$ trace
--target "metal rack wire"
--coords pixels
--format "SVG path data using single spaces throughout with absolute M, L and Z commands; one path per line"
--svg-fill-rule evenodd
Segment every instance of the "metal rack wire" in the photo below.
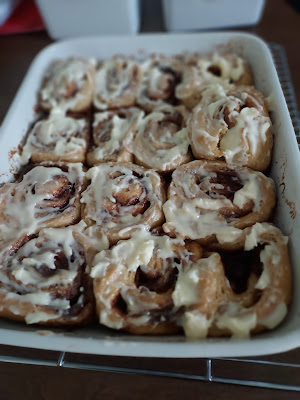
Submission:
M 119 373 L 154 376 L 179 379 L 217 383 L 225 383 L 252 387 L 290 391 L 300 391 L 300 382 L 292 381 L 294 376 L 300 376 L 300 359 L 298 363 L 283 362 L 265 359 L 229 358 L 210 359 L 202 360 L 204 362 L 203 374 L 191 373 L 175 372 L 144 368 L 135 368 L 109 365 L 86 362 L 68 361 L 68 354 L 61 352 L 55 359 L 45 359 L 0 355 L 0 362 L 15 363 L 31 365 L 48 366 L 103 372 Z M 269 45 L 271 50 L 291 116 L 299 146 L 300 146 L 300 118 L 295 95 L 290 75 L 286 56 L 283 48 L 275 42 Z M 265 375 L 261 372 L 267 367 L 271 367 L 277 369 L 277 377 L 282 373 L 291 376 L 291 380 L 292 384 L 280 381 L 275 382 L 270 379 L 259 379 Z M 228 363 L 238 364 L 240 373 L 238 377 L 227 376 L 221 371 L 225 370 Z M 252 365 L 256 372 L 251 378 L 246 379 L 249 375 L 249 371 Z

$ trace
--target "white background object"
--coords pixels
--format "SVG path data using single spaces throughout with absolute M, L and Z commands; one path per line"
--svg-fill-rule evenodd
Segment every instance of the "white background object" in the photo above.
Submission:
M 294 288 L 292 305 L 284 323 L 273 331 L 258 335 L 246 340 L 240 340 L 224 338 L 191 341 L 181 335 L 158 337 L 127 335 L 99 326 L 92 328 L 84 328 L 66 332 L 60 329 L 45 337 L 39 334 L 44 328 L 21 325 L 0 319 L 0 343 L 4 344 L 70 352 L 125 356 L 202 358 L 249 356 L 254 356 L 289 350 L 300 346 L 300 248 L 299 244 L 300 230 L 300 157 L 294 131 L 270 51 L 265 43 L 253 35 L 231 32 L 212 33 L 168 35 L 164 34 L 127 37 L 94 37 L 68 40 L 52 44 L 40 52 L 32 64 L 11 106 L 3 123 L 0 136 L 0 181 L 11 179 L 10 164 L 16 157 L 9 160 L 8 154 L 10 150 L 16 149 L 35 117 L 34 110 L 37 100 L 37 94 L 46 68 L 54 59 L 76 56 L 103 58 L 118 54 L 137 54 L 141 49 L 148 53 L 155 52 L 173 54 L 186 50 L 202 52 L 212 51 L 216 46 L 229 43 L 229 49 L 244 57 L 251 65 L 255 79 L 255 85 L 269 100 L 274 132 L 274 148 L 271 172 L 271 177 L 275 180 L 278 201 L 274 221 L 289 238 L 289 244 L 293 273 Z M 289 204 L 295 205 L 297 213 L 295 218 Z
M 20 0 L 0 0 L 0 25 L 2 25 L 10 16 L 11 15 L 18 4 Z
M 54 39 L 81 36 L 93 35 L 97 34 L 102 35 L 108 35 L 133 34 L 138 31 L 140 22 L 139 4 L 139 0 L 44 0 L 36 0 L 38 6 L 41 12 L 49 34 Z
M 265 0 L 162 0 L 165 23 L 167 30 L 172 31 L 183 31 L 205 29 L 253 25 L 258 23 L 261 17 L 264 6 Z

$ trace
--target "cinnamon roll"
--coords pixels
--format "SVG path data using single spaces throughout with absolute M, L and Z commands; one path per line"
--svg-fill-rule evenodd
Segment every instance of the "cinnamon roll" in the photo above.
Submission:
M 197 265 L 179 270 L 177 282 L 172 296 L 175 306 L 179 307 L 184 310 L 183 317 L 181 321 L 186 335 L 195 338 L 202 338 L 208 336 L 232 336 L 242 338 L 268 329 L 272 329 L 282 322 L 287 313 L 287 308 L 291 300 L 291 269 L 289 261 L 287 246 L 287 239 L 282 234 L 279 229 L 268 223 L 257 223 L 252 227 L 246 228 L 241 239 L 243 250 L 238 252 L 222 253 L 207 253 L 199 260 Z M 195 296 L 187 298 L 181 294 L 187 280 L 190 284 L 189 289 Z
M 0 249 L 7 244 L 10 240 L 16 238 L 16 231 L 19 236 L 35 233 L 43 227 L 57 227 L 66 226 L 78 222 L 80 218 L 80 201 L 79 196 L 84 184 L 84 173 L 82 169 L 82 164 L 77 163 L 71 164 L 61 164 L 44 164 L 39 166 L 35 166 L 21 177 L 19 181 L 12 183 L 6 183 L 0 189 Z
M 36 123 L 30 132 L 22 151 L 21 158 L 21 163 L 25 164 L 30 160 L 34 163 L 39 163 L 44 161 L 85 162 L 85 157 L 89 135 L 89 128 L 87 119 L 76 119 L 68 117 L 58 109 L 54 109 L 48 117 Z
M 148 112 L 150 112 L 157 107 L 166 104 L 175 104 L 176 101 L 175 96 L 175 88 L 181 78 L 182 63 L 175 57 L 154 56 L 142 64 L 143 72 L 143 80 L 139 90 L 137 100 L 138 104 Z
M 58 107 L 66 111 L 79 112 L 84 112 L 90 107 L 92 100 L 94 84 L 95 84 L 95 69 L 93 61 L 80 58 L 70 58 L 62 60 L 58 60 L 52 63 L 47 70 L 44 77 L 39 95 L 39 104 L 42 109 L 49 112 L 53 107 Z
M 162 206 L 166 198 L 165 188 L 161 177 L 154 170 L 146 170 L 142 167 L 129 163 L 105 163 L 94 167 L 89 170 L 86 175 L 87 179 L 90 179 L 90 184 L 82 195 L 81 202 L 83 203 L 82 212 L 84 220 L 88 226 L 96 225 L 98 231 L 107 236 L 111 244 L 115 243 L 121 239 L 126 239 L 130 238 L 132 233 L 136 230 L 138 225 L 143 224 L 149 229 L 153 229 L 164 221 Z
M 266 102 L 262 94 L 252 87 L 242 86 L 232 86 L 226 89 L 220 85 L 210 85 L 203 93 L 201 102 L 194 109 L 188 124 L 188 133 L 193 153 L 196 158 L 215 159 L 224 159 L 228 164 L 244 166 L 257 170 L 262 171 L 266 170 L 270 163 L 273 143 L 272 125 L 268 112 Z
M 132 59 L 128 58 L 115 56 L 110 59 L 101 61 L 97 69 L 93 103 L 96 109 L 100 111 L 109 109 L 134 106 L 136 102 L 137 93 L 141 83 L 143 75 L 140 65 Z
M 132 238 L 126 241 L 121 241 L 109 250 L 100 252 L 96 255 L 91 273 L 96 301 L 97 312 L 100 323 L 114 329 L 120 329 L 137 334 L 162 334 L 175 333 L 180 329 L 177 322 L 177 315 L 173 305 L 172 296 L 179 268 L 183 265 L 188 266 L 201 256 L 202 250 L 197 244 L 185 245 L 181 239 L 172 239 L 167 236 L 160 236 L 149 233 L 145 228 L 141 229 L 133 233 Z
M 188 162 L 193 159 L 192 155 L 189 149 L 189 144 L 187 136 L 186 123 L 189 114 L 184 107 L 174 107 L 166 105 L 166 106 L 158 108 L 140 120 L 137 129 L 137 134 L 132 145 L 135 162 L 148 168 L 152 168 L 162 172 L 168 172 L 173 170 L 180 165 Z
M 198 160 L 182 166 L 174 171 L 168 193 L 168 199 L 163 208 L 167 222 L 163 226 L 163 230 L 172 236 L 176 234 L 199 241 L 199 243 L 208 245 L 217 241 L 220 248 L 223 244 L 227 248 L 231 247 L 229 238 L 239 237 L 242 229 L 255 223 L 267 221 L 270 217 L 275 205 L 275 192 L 273 179 L 267 177 L 260 172 L 253 171 L 245 167 L 231 167 L 220 161 L 214 161 Z M 232 247 L 237 248 L 236 244 L 232 241 Z
M 176 97 L 189 108 L 192 108 L 197 105 L 207 84 L 215 83 L 219 83 L 223 85 L 231 84 L 240 85 L 253 85 L 253 79 L 251 69 L 247 62 L 235 54 L 214 52 L 214 53 L 207 55 L 194 55 L 186 58 L 183 73 L 182 81 L 176 88 Z
M 88 165 L 92 166 L 99 163 L 112 161 L 114 162 L 133 161 L 132 146 L 132 142 L 137 130 L 137 123 L 144 113 L 139 109 L 134 107 L 101 112 L 94 115 L 92 138 L 92 143 L 87 155 L 87 161 Z
M 91 282 L 89 275 L 85 273 L 85 255 L 82 248 L 76 239 L 76 230 L 80 229 L 80 226 L 63 228 L 50 228 L 42 229 L 37 235 L 25 236 L 1 254 L 0 263 L 0 316 L 16 320 L 24 321 L 28 324 L 36 324 L 56 326 L 82 325 L 92 320 L 94 316 L 94 301 Z

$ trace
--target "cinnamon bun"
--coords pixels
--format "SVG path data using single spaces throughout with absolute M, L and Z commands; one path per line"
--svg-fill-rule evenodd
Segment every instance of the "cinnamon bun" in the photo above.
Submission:
M 84 173 L 82 168 L 82 164 L 77 163 L 71 164 L 61 164 L 44 164 L 39 166 L 35 166 L 22 176 L 19 181 L 4 184 L 0 189 L 0 250 L 4 246 L 12 239 L 16 238 L 16 231 L 18 236 L 34 234 L 43 227 L 58 227 L 70 225 L 78 222 L 80 218 L 80 199 L 79 197 L 84 185 Z
M 80 58 L 70 58 L 62 60 L 58 60 L 52 63 L 47 70 L 44 77 L 39 95 L 39 104 L 42 109 L 46 111 L 49 111 L 55 107 L 58 107 L 66 111 L 79 112 L 84 112 L 89 108 L 92 102 L 93 91 L 95 80 L 95 69 L 93 61 Z
M 137 334 L 162 334 L 175 333 L 180 329 L 177 322 L 177 315 L 173 305 L 172 296 L 179 268 L 183 265 L 188 266 L 201 256 L 202 250 L 197 244 L 185 245 L 181 239 L 172 239 L 165 235 L 161 236 L 152 234 L 142 227 L 133 234 L 131 239 L 120 242 L 109 250 L 100 252 L 96 255 L 91 273 L 96 301 L 97 312 L 100 323 L 114 329 L 120 329 Z
M 87 119 L 75 119 L 67 116 L 58 109 L 54 109 L 48 117 L 36 123 L 30 132 L 22 150 L 21 159 L 22 164 L 26 164 L 30 160 L 34 163 L 39 163 L 44 161 L 85 162 L 86 151 L 89 135 L 89 128 Z
M 82 210 L 83 220 L 90 226 L 96 225 L 98 231 L 107 236 L 111 244 L 115 243 L 121 239 L 126 239 L 130 238 L 132 233 L 136 230 L 138 225 L 143 224 L 149 229 L 153 229 L 164 221 L 162 206 L 166 198 L 165 188 L 161 177 L 154 170 L 147 170 L 142 167 L 129 163 L 104 163 L 92 168 L 87 172 L 86 176 L 90 183 L 82 195 L 81 201 L 83 205 Z
M 138 104 L 148 112 L 152 111 L 159 106 L 167 104 L 176 104 L 175 93 L 175 88 L 181 78 L 182 63 L 175 57 L 154 56 L 142 64 L 143 72 L 143 80 L 139 90 L 137 100 Z
M 176 97 L 189 108 L 192 108 L 198 104 L 206 85 L 213 83 L 219 83 L 223 85 L 233 84 L 238 85 L 253 85 L 253 79 L 251 69 L 247 62 L 236 54 L 215 52 L 208 55 L 195 55 L 187 57 L 184 64 L 182 81 L 176 88 Z
M 231 336 L 243 338 L 255 333 L 274 328 L 283 321 L 287 313 L 287 309 L 291 299 L 291 269 L 288 256 L 287 241 L 278 228 L 268 223 L 257 223 L 252 227 L 246 228 L 241 239 L 243 250 L 238 252 L 222 253 L 206 253 L 196 266 L 180 269 L 175 289 L 172 296 L 175 305 L 184 309 L 182 324 L 187 337 L 202 338 L 208 336 Z M 182 294 L 182 289 L 188 278 L 190 284 L 189 290 L 196 295 L 189 302 Z M 193 280 L 189 278 L 192 274 Z
M 1 253 L 0 262 L 0 316 L 15 320 L 24 321 L 28 324 L 36 324 L 58 326 L 81 325 L 91 321 L 94 316 L 94 301 L 90 277 L 85 272 L 85 256 L 82 248 L 76 239 L 76 230 L 80 229 L 80 225 L 66 228 L 50 228 L 42 229 L 37 235 L 25 236 Z
M 111 162 L 133 161 L 132 146 L 132 142 L 135 136 L 139 119 L 143 116 L 143 112 L 139 109 L 134 107 L 121 109 L 101 112 L 94 115 L 94 118 L 92 134 L 92 143 L 87 154 L 87 162 L 89 166 L 92 166 L 99 163 L 113 161 Z
M 224 159 L 228 164 L 244 166 L 257 170 L 262 171 L 266 170 L 270 163 L 273 143 L 272 124 L 268 112 L 266 102 L 262 94 L 252 87 L 242 86 L 232 86 L 226 89 L 220 85 L 210 85 L 203 93 L 201 102 L 194 109 L 188 124 L 188 133 L 193 153 L 196 158 L 215 159 Z
M 142 69 L 138 63 L 132 59 L 128 58 L 115 56 L 110 59 L 102 61 L 97 68 L 93 104 L 97 110 L 101 111 L 109 109 L 135 106 L 137 94 L 141 83 L 143 75 Z
M 267 177 L 260 172 L 253 171 L 245 167 L 231 167 L 220 161 L 214 161 L 198 160 L 182 166 L 174 171 L 168 193 L 168 199 L 163 208 L 167 222 L 163 226 L 163 230 L 172 236 L 176 234 L 188 238 L 199 241 L 199 243 L 208 245 L 217 241 L 219 246 L 231 247 L 227 243 L 227 237 L 239 237 L 242 229 L 255 223 L 267 221 L 270 217 L 275 205 L 275 192 L 273 179 Z
M 187 136 L 186 122 L 189 114 L 183 106 L 178 107 L 174 107 L 166 105 L 155 110 L 140 120 L 137 127 L 137 133 L 132 146 L 135 162 L 148 168 L 152 168 L 162 172 L 170 172 L 180 165 L 191 161 L 193 158 L 189 148 L 189 144 Z

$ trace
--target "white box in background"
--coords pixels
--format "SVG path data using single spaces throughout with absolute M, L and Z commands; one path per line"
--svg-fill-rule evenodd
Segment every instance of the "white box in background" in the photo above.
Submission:
M 262 16 L 265 0 L 163 0 L 163 9 L 165 24 L 168 31 L 183 31 L 230 27 L 253 25 L 257 24 Z
M 277 205 L 274 218 L 277 225 L 289 239 L 289 246 L 293 275 L 293 300 L 286 319 L 281 325 L 272 331 L 263 333 L 244 340 L 224 338 L 216 338 L 201 340 L 189 340 L 182 335 L 166 336 L 138 336 L 110 330 L 102 326 L 98 326 L 74 329 L 70 331 L 62 329 L 51 329 L 52 334 L 43 335 L 44 330 L 49 333 L 49 329 L 36 326 L 28 326 L 0 319 L 0 343 L 10 345 L 70 352 L 137 357 L 204 358 L 250 356 L 282 352 L 300 346 L 300 248 L 299 244 L 300 230 L 300 156 L 295 134 L 270 51 L 265 43 L 253 35 L 235 32 L 214 32 L 216 33 L 140 35 L 128 37 L 96 37 L 72 39 L 55 43 L 42 50 L 32 64 L 2 124 L 0 138 L 0 183 L 13 179 L 11 165 L 18 166 L 16 149 L 35 117 L 35 107 L 40 86 L 45 70 L 53 60 L 72 56 L 93 57 L 101 59 L 117 54 L 139 54 L 140 50 L 144 50 L 145 54 L 157 53 L 174 54 L 184 51 L 211 52 L 216 46 L 230 44 L 229 50 L 233 51 L 246 59 L 252 67 L 256 87 L 269 101 L 274 134 L 274 145 L 272 165 L 269 175 L 274 179 L 277 190 Z
M 50 36 L 55 39 L 79 36 L 96 35 L 109 35 L 134 34 L 138 31 L 140 23 L 139 0 L 36 0 Z

